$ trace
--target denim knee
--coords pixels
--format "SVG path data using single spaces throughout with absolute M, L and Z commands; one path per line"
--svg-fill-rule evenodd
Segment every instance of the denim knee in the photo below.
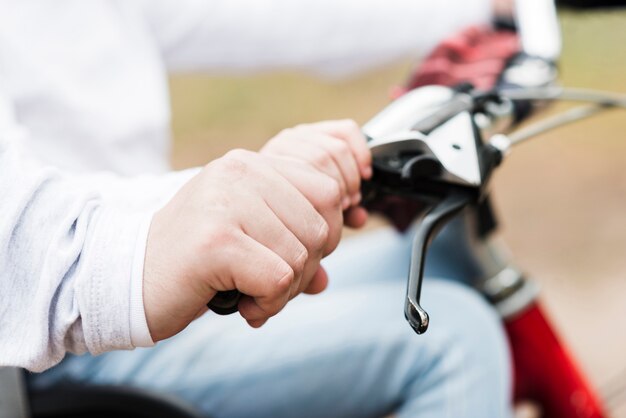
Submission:
M 438 405 L 437 416 L 464 417 L 505 417 L 510 415 L 511 383 L 511 363 L 509 349 L 501 320 L 493 308 L 475 291 L 462 285 L 444 281 L 433 280 L 425 286 L 422 298 L 423 305 L 431 316 L 430 329 L 423 337 L 427 359 L 414 359 L 422 367 L 417 367 L 410 393 L 413 401 L 407 402 L 398 417 L 411 416 L 418 411 L 422 417 L 427 415 L 428 405 Z

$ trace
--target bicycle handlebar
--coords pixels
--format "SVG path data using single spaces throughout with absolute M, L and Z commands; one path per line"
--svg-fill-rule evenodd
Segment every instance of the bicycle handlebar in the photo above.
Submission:
M 427 217 L 418 231 L 415 246 L 420 257 L 424 258 L 431 238 L 446 220 L 466 206 L 478 203 L 483 196 L 488 179 L 512 146 L 545 131 L 595 114 L 607 108 L 619 106 L 626 107 L 626 97 L 583 91 L 564 90 L 553 87 L 556 80 L 556 62 L 560 56 L 561 42 L 554 0 L 516 0 L 516 22 L 521 38 L 523 52 L 513 59 L 500 80 L 501 89 L 490 92 L 456 91 L 442 87 L 423 87 L 407 94 L 394 102 L 363 127 L 364 132 L 369 139 L 374 157 L 374 179 L 363 187 L 363 196 L 370 201 L 375 200 L 377 195 L 394 194 L 429 201 Z M 595 106 L 582 108 L 533 126 L 508 137 L 502 134 L 511 126 L 500 122 L 505 119 L 519 121 L 521 115 L 526 116 L 527 109 L 521 110 L 523 101 L 552 101 L 560 98 L 595 102 Z M 427 314 L 418 306 L 423 272 L 422 259 L 413 256 L 405 312 L 413 328 L 420 333 L 425 331 L 428 323 Z M 207 305 L 214 312 L 225 315 L 237 312 L 241 294 L 235 290 L 218 293 Z M 589 8 L 592 3 L 581 0 L 571 0 L 563 3 Z M 603 0 L 592 5 L 618 5 L 626 1 Z M 454 204 L 449 203 L 450 196 L 455 196 Z M 491 140 L 483 143 L 486 136 Z
M 406 296 L 405 316 L 412 327 L 419 335 L 427 330 L 429 316 L 421 307 L 419 301 L 423 276 L 423 262 L 430 242 L 437 230 L 465 207 L 479 204 L 486 195 L 488 182 L 495 168 L 500 165 L 512 146 L 552 129 L 590 117 L 608 109 L 619 107 L 626 108 L 626 96 L 588 90 L 547 87 L 542 89 L 496 90 L 487 93 L 478 91 L 458 92 L 450 88 L 429 86 L 411 91 L 391 104 L 363 127 L 374 159 L 374 176 L 364 187 L 365 204 L 370 205 L 388 195 L 393 195 L 425 202 L 424 217 L 417 228 Z M 563 100 L 585 101 L 593 104 L 575 108 L 506 135 L 508 127 L 493 129 L 498 119 L 512 115 L 516 111 L 512 99 L 552 101 Z

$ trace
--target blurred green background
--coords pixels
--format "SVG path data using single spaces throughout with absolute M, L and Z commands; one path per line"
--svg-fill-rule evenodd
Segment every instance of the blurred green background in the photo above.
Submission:
M 494 190 L 503 233 L 519 265 L 543 286 L 543 301 L 595 383 L 602 389 L 609 381 L 626 381 L 626 302 L 626 112 L 616 112 L 541 137 L 515 151 L 494 179 Z M 173 164 L 178 168 L 202 164 L 235 147 L 257 149 L 269 138 L 280 130 L 298 123 L 349 117 L 363 123 L 387 104 L 389 87 L 401 83 L 413 63 L 406 62 L 339 81 L 325 81 L 301 74 L 276 73 L 242 77 L 222 76 L 182 76 L 171 79 L 174 135 Z M 567 86 L 578 86 L 626 92 L 626 13 L 611 12 L 599 14 L 563 14 L 564 54 L 561 63 L 562 83 Z M 615 416 L 626 417 L 626 408 L 614 408 Z

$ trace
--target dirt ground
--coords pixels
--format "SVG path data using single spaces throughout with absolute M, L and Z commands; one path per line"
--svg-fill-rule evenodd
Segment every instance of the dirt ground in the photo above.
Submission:
M 495 178 L 493 187 L 504 236 L 518 263 L 541 284 L 543 299 L 551 315 L 594 383 L 606 394 L 619 385 L 624 389 L 612 400 L 614 417 L 626 417 L 626 113 L 615 113 L 541 137 L 515 151 Z M 403 80 L 408 65 L 398 65 L 348 80 L 328 82 L 304 75 L 278 74 L 247 76 L 177 77 L 172 80 L 175 138 L 173 165 L 180 167 L 202 164 L 234 147 L 256 149 L 268 138 L 281 129 L 301 122 L 349 117 L 363 123 L 385 105 L 389 87 Z M 609 89 L 626 92 L 626 33 L 626 14 L 567 16 L 563 19 L 565 51 L 561 65 L 564 85 Z

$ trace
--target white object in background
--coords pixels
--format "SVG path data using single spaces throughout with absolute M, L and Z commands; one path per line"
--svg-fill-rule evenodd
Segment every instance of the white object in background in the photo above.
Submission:
M 516 19 L 522 43 L 523 51 L 529 55 L 554 61 L 558 60 L 561 53 L 562 43 L 558 18 L 554 0 L 518 0 L 515 2 L 516 14 Z

